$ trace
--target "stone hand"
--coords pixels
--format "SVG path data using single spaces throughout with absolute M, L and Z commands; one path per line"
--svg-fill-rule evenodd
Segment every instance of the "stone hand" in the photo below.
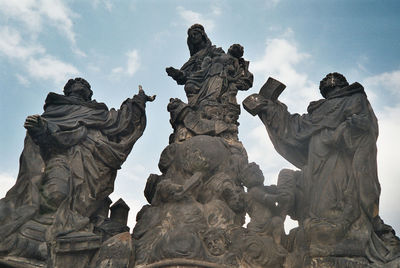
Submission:
M 27 130 L 37 132 L 44 129 L 46 124 L 45 119 L 44 119 L 39 115 L 30 115 L 32 116 L 28 116 L 25 121 L 24 126 Z
M 177 79 L 178 77 L 183 76 L 183 72 L 177 69 L 172 67 L 168 67 L 167 69 L 166 67 L 166 71 L 168 75 L 169 76 L 173 78 L 173 79 Z
M 150 96 L 146 95 L 146 94 L 143 89 L 141 85 L 139 85 L 139 90 L 137 95 L 135 96 L 137 96 L 142 100 L 145 102 L 153 102 L 155 100 L 156 96 L 157 95 Z
M 174 110 L 180 106 L 180 105 L 185 104 L 178 98 L 170 98 L 170 101 L 167 107 L 167 109 L 169 112 Z
M 370 126 L 370 123 L 368 119 L 364 116 L 358 114 L 354 114 L 348 118 L 346 120 L 349 125 L 363 130 L 367 130 Z

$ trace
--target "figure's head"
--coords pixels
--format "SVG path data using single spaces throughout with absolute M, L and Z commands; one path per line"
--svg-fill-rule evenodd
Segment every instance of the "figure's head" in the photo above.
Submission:
M 232 210 L 233 211 L 238 214 L 244 212 L 245 210 L 245 206 L 244 191 L 241 187 L 235 186 L 236 187 L 231 187 L 227 188 L 222 192 L 222 196 L 228 205 Z
M 90 101 L 93 94 L 93 92 L 90 85 L 85 79 L 81 78 L 74 78 L 76 79 L 72 79 L 68 80 L 68 81 L 64 87 L 64 92 L 65 96 L 74 96 L 82 99 L 85 101 Z
M 339 88 L 339 89 L 348 86 L 349 84 L 346 79 L 342 74 L 335 72 L 327 74 L 325 78 L 320 81 L 320 85 L 319 88 L 321 93 L 324 98 L 328 98 L 333 91 L 334 91 Z
M 223 255 L 226 251 L 228 247 L 228 240 L 224 231 L 225 230 L 219 229 L 211 229 L 205 233 L 203 239 L 206 246 L 208 250 L 212 255 L 217 256 Z
M 233 44 L 233 46 L 232 44 L 228 50 L 228 54 L 229 54 L 234 57 L 237 58 L 241 58 L 243 56 L 244 52 L 244 47 L 239 44 Z
M 191 56 L 201 49 L 209 45 L 211 45 L 211 41 L 209 39 L 206 34 L 203 26 L 199 24 L 194 24 L 188 29 L 188 33 L 187 42 Z
M 263 186 L 264 180 L 264 176 L 260 168 L 256 163 L 252 162 L 248 164 L 248 165 L 244 170 L 242 174 L 242 178 L 243 184 L 245 187 L 250 188 L 258 186 Z

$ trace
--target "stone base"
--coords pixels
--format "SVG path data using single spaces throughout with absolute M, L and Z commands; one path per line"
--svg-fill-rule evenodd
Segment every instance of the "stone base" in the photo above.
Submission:
M 44 268 L 48 265 L 44 262 L 39 261 L 30 259 L 23 258 L 23 257 L 10 256 L 6 256 L 4 257 L 0 257 L 0 267 L 5 268 Z
M 220 265 L 222 264 L 217 264 L 199 260 L 181 259 L 169 259 L 167 260 L 163 260 L 155 263 L 144 265 L 139 265 L 134 267 L 137 268 L 187 268 L 228 268 L 228 266 Z
M 81 232 L 76 233 L 72 233 L 64 237 L 58 238 L 54 244 L 49 244 L 49 263 L 50 267 L 59 268 L 84 268 L 88 267 L 90 261 L 94 254 L 100 247 L 102 242 L 100 236 L 91 233 Z
M 125 232 L 114 236 L 110 238 L 103 243 L 101 247 L 96 253 L 91 261 L 89 267 L 92 268 L 110 268 L 108 267 L 117 268 L 122 268 L 133 267 L 134 263 L 134 260 L 131 236 L 129 232 Z
M 345 268 L 371 268 L 375 266 L 371 266 L 369 262 L 364 258 L 359 258 L 339 257 L 311 257 L 313 258 L 306 259 L 303 268 L 338 268 L 336 267 Z

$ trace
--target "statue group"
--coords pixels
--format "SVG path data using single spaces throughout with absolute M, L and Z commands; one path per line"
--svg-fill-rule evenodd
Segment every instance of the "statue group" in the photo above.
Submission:
M 256 163 L 249 163 L 246 151 L 238 137 L 240 106 L 235 98 L 239 90 L 245 91 L 252 87 L 253 79 L 241 45 L 235 43 L 226 51 L 211 44 L 202 25 L 196 24 L 188 29 L 189 60 L 179 69 L 168 67 L 165 72 L 179 84 L 184 86 L 188 102 L 172 97 L 167 107 L 173 131 L 159 161 L 160 174 L 149 174 L 144 192 L 148 203 L 136 215 L 137 222 L 131 234 L 126 224 L 127 206 L 121 199 L 110 208 L 109 194 L 113 191 L 117 171 L 146 127 L 145 104 L 156 97 L 146 95 L 142 89 L 134 97 L 123 102 L 119 110 L 109 110 L 105 104 L 94 101 L 89 83 L 82 78 L 70 79 L 64 87 L 64 95 L 50 93 L 46 99 L 43 115 L 28 116 L 24 125 L 27 130 L 24 148 L 20 160 L 20 170 L 16 183 L 0 201 L 0 263 L 6 267 L 239 267 L 245 268 L 372 267 L 400 267 L 400 241 L 391 227 L 383 222 L 379 215 L 380 184 L 378 180 L 376 158 L 377 120 L 360 83 L 349 84 L 340 73 L 330 73 L 320 83 L 321 100 L 311 102 L 305 115 L 291 114 L 278 98 L 285 86 L 271 77 L 259 92 L 244 99 L 243 106 L 248 112 L 261 119 L 277 152 L 295 166 L 298 170 L 282 169 L 275 185 L 265 185 L 262 171 Z M 298 222 L 298 226 L 285 235 L 284 222 L 287 215 Z

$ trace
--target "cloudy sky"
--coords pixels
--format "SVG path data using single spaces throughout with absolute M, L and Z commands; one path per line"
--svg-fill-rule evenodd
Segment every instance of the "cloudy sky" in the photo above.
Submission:
M 136 212 L 146 203 L 142 193 L 149 173 L 160 173 L 157 166 L 160 153 L 168 143 L 168 137 L 172 130 L 166 108 L 169 98 L 176 97 L 186 100 L 183 89 L 165 74 L 165 66 L 179 67 L 190 57 L 186 42 L 186 28 L 195 23 L 201 23 L 214 44 L 227 50 L 232 43 L 241 43 L 245 48 L 245 58 L 250 61 L 250 69 L 256 77 L 253 88 L 239 95 L 240 101 L 252 93 L 256 93 L 270 75 L 288 85 L 280 99 L 289 106 L 291 112 L 304 113 L 309 102 L 320 98 L 318 88 L 319 81 L 329 72 L 337 71 L 344 74 L 350 83 L 358 81 L 364 86 L 380 123 L 380 135 L 378 141 L 378 169 L 382 189 L 380 211 L 382 218 L 400 232 L 400 171 L 398 162 L 400 158 L 400 27 L 400 1 L 358 0 L 307 0 L 217 1 L 154 0 L 140 1 L 98 0 L 94 1 L 60 0 L 0 0 L 0 153 L 0 198 L 14 184 L 18 171 L 18 159 L 23 147 L 25 132 L 23 124 L 27 115 L 42 113 L 44 101 L 48 92 L 62 93 L 62 89 L 68 78 L 83 77 L 91 83 L 95 99 L 117 109 L 126 98 L 135 94 L 140 83 L 148 94 L 157 94 L 157 100 L 147 106 L 148 124 L 144 134 L 119 172 L 112 197 L 114 202 L 121 197 L 130 205 L 130 226 L 134 225 Z M 261 166 L 266 178 L 265 184 L 275 183 L 278 170 L 292 166 L 274 151 L 260 120 L 251 116 L 243 110 L 240 120 L 239 136 L 247 150 L 250 161 L 255 161 Z

